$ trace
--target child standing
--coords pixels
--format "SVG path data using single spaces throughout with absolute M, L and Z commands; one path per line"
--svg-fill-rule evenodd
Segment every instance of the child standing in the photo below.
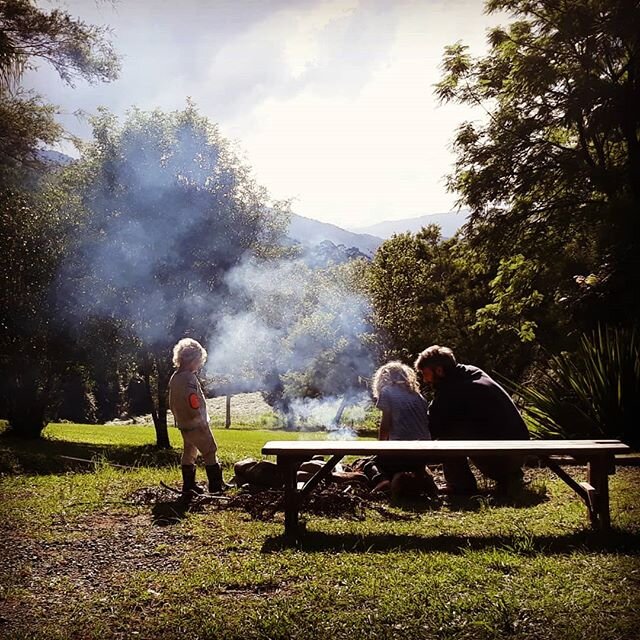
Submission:
M 169 405 L 174 417 L 176 426 L 181 432 L 184 445 L 182 459 L 183 497 L 188 498 L 193 492 L 201 493 L 195 482 L 197 455 L 199 451 L 204 459 L 209 492 L 217 494 L 226 488 L 223 479 L 221 466 L 217 457 L 217 444 L 211 431 L 203 391 L 195 373 L 206 363 L 207 352 L 198 341 L 190 338 L 183 338 L 173 348 L 173 363 L 176 369 L 169 382 Z

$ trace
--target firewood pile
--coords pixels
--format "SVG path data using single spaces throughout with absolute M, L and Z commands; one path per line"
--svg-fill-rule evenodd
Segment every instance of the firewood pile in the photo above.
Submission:
M 367 488 L 358 484 L 341 485 L 333 483 L 327 483 L 316 489 L 302 507 L 306 513 L 331 517 L 340 517 L 352 520 L 363 520 L 367 513 L 373 511 L 388 520 L 410 520 L 416 517 L 415 514 L 400 511 L 389 507 L 387 497 L 383 494 L 374 494 Z M 212 495 L 208 494 L 196 495 L 188 502 L 188 512 L 204 512 L 214 510 L 235 510 L 245 512 L 253 519 L 263 521 L 270 521 L 283 512 L 284 492 L 278 489 L 263 489 L 246 491 L 233 491 L 224 495 Z M 133 492 L 128 498 L 129 502 L 138 505 L 149 505 L 155 508 L 164 506 L 169 508 L 173 505 L 177 509 L 181 499 L 176 492 L 162 487 L 146 487 Z

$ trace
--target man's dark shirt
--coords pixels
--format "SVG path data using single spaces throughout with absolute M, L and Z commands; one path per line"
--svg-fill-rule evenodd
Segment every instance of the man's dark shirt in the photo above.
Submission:
M 474 366 L 458 364 L 454 370 L 450 372 L 434 386 L 434 398 L 429 409 L 429 428 L 434 438 L 457 440 L 473 439 L 480 440 L 487 439 L 504 440 L 529 439 L 529 432 L 520 414 L 509 396 L 503 388 L 482 370 Z

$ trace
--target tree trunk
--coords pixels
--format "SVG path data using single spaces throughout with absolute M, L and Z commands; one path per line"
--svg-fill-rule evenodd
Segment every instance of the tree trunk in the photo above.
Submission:
M 8 385 L 9 390 L 8 413 L 8 421 L 11 434 L 21 438 L 30 439 L 36 439 L 41 437 L 42 432 L 47 425 L 46 414 L 49 392 L 48 394 L 49 385 L 47 381 L 42 389 L 38 381 L 39 377 L 35 372 L 29 371 L 12 376 Z
M 143 379 L 151 408 L 151 413 L 156 434 L 156 446 L 161 449 L 166 449 L 170 448 L 167 424 L 167 413 L 166 400 L 163 395 L 166 393 L 166 388 L 162 392 L 162 386 L 159 373 L 157 377 L 158 403 L 154 402 L 154 396 L 151 384 L 150 367 L 144 367 Z
M 228 393 L 226 396 L 226 402 L 225 425 L 225 429 L 226 429 L 230 428 L 231 422 L 231 397 Z
M 157 443 L 157 447 L 161 449 L 167 449 L 171 448 L 168 434 L 167 415 L 167 406 L 165 394 L 159 389 L 158 392 L 158 409 L 156 417 L 154 420 L 154 424 L 156 432 Z
M 168 385 L 171 374 L 171 370 L 163 360 L 157 358 L 156 363 L 158 375 L 157 386 L 157 413 L 155 425 L 158 448 L 166 449 L 171 448 L 168 434 L 167 417 L 167 407 Z

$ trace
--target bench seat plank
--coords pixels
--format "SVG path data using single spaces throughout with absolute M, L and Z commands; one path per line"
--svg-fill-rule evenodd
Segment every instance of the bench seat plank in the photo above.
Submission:
M 383 441 L 335 440 L 317 441 L 299 440 L 295 441 L 269 441 L 262 447 L 262 454 L 267 455 L 301 457 L 308 455 L 373 455 L 380 454 L 397 455 L 452 454 L 473 456 L 477 455 L 514 454 L 523 453 L 535 455 L 550 455 L 557 454 L 566 455 L 595 453 L 612 455 L 630 452 L 629 447 L 618 441 L 610 440 L 477 440 L 469 441 L 465 440 L 449 441 L 442 440 L 432 441 Z

